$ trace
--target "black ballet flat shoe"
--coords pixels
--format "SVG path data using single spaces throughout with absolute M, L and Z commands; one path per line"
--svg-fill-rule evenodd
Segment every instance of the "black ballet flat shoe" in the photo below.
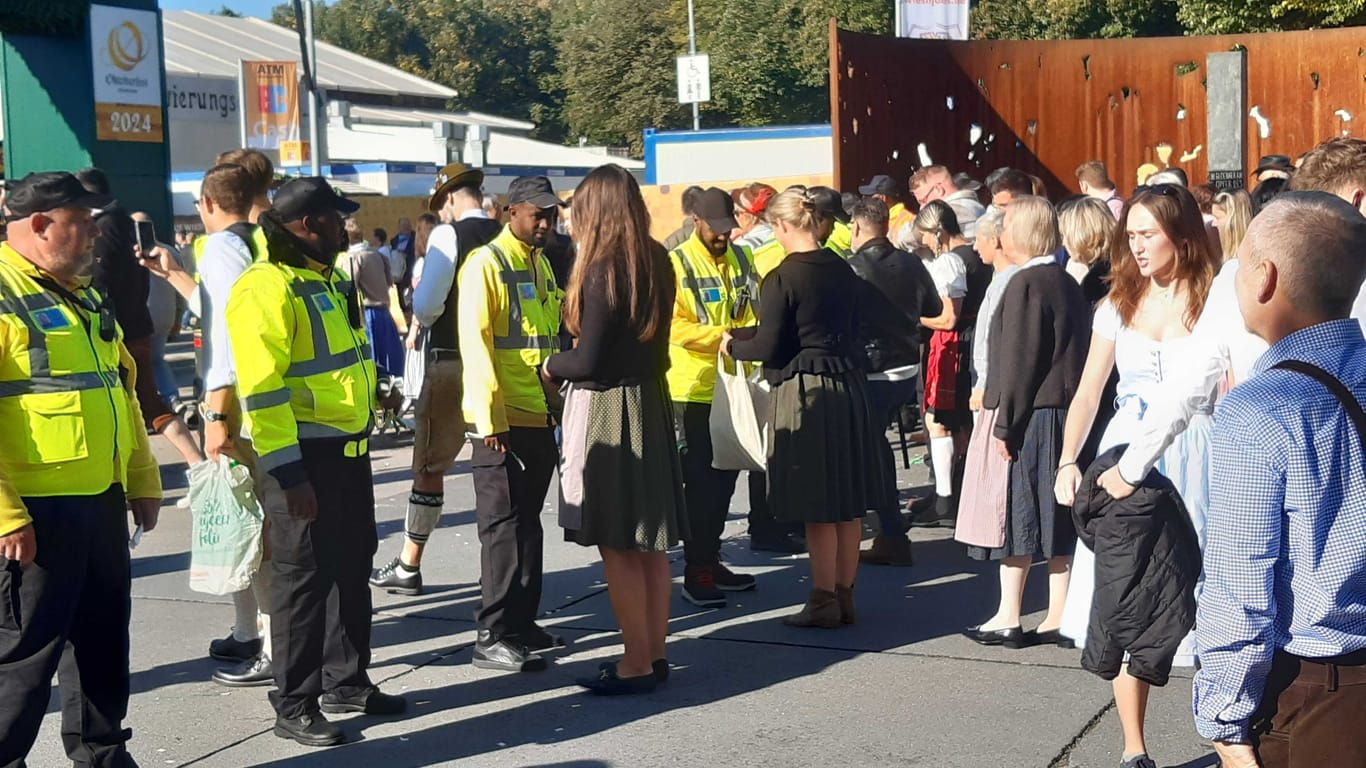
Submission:
M 1061 635 L 1060 630 L 1053 630 L 1042 632 L 1035 631 L 1031 633 L 1033 644 L 1040 645 L 1055 645 L 1060 648 L 1067 649 L 1074 649 L 1077 647 L 1075 641 L 1065 636 Z
M 616 663 L 612 662 L 600 669 L 598 677 L 581 679 L 575 682 L 593 694 L 609 696 L 618 695 L 630 695 L 650 693 L 656 688 L 658 682 L 654 671 L 645 675 L 625 678 L 618 677 Z
M 658 659 L 652 662 L 652 670 L 657 682 L 662 683 L 668 681 L 670 674 L 670 666 L 667 659 Z M 599 665 L 599 670 L 607 670 L 613 668 L 616 662 L 604 662 Z
M 981 645 L 988 646 L 1001 646 L 1012 649 L 1022 648 L 1029 644 L 1024 632 L 1020 626 L 997 630 L 984 631 L 978 626 L 963 630 L 962 635 Z

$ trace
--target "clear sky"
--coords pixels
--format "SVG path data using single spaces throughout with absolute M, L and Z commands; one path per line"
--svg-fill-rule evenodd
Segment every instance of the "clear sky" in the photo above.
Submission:
M 224 6 L 238 13 L 268 19 L 273 8 L 284 0 L 160 0 L 160 7 L 164 10 L 188 10 L 207 13 L 214 13 Z

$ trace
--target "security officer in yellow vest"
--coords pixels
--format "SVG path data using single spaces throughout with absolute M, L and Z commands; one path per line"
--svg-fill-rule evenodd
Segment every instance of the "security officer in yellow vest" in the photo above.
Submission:
M 694 235 L 670 254 L 678 283 L 670 336 L 670 367 L 667 377 L 684 448 L 681 459 L 691 535 L 685 542 L 685 577 L 683 595 L 691 603 L 705 607 L 725 606 L 725 591 L 743 591 L 755 588 L 753 576 L 733 573 L 719 561 L 720 540 L 739 473 L 714 469 L 709 421 L 716 377 L 718 352 L 723 332 L 756 324 L 751 298 L 754 275 L 748 252 L 731 244 L 729 234 L 737 225 L 731 196 L 719 188 L 705 189 L 694 208 Z
M 542 585 L 543 533 L 539 515 L 558 459 L 552 412 L 540 373 L 541 364 L 555 351 L 563 294 L 542 251 L 562 205 L 546 177 L 521 177 L 512 182 L 508 195 L 509 222 L 493 240 L 468 254 L 458 276 L 458 334 L 463 370 L 463 413 L 473 439 L 472 469 L 481 552 L 481 601 L 476 613 L 478 632 L 472 663 L 479 668 L 513 671 L 544 669 L 546 664 L 541 652 L 564 646 L 564 640 L 541 629 L 534 621 L 539 608 Z
M 89 194 L 71 173 L 33 173 L 12 186 L 7 199 L 8 242 L 0 246 L 0 567 L 0 766 L 20 766 L 34 743 L 49 702 L 52 675 L 58 673 L 63 705 L 61 738 L 74 764 L 94 768 L 136 767 L 125 746 L 132 732 L 123 728 L 129 696 L 130 555 L 126 510 L 131 506 L 135 523 L 145 531 L 155 528 L 162 488 L 134 392 L 135 365 L 124 346 L 110 306 L 85 283 L 98 233 L 91 212 L 113 202 L 108 196 Z
M 277 713 L 274 734 L 311 747 L 341 743 L 344 734 L 321 713 L 399 714 L 406 706 L 403 698 L 381 693 L 369 678 L 371 619 L 370 567 L 377 545 L 372 475 L 368 447 L 376 399 L 376 368 L 367 343 L 355 288 L 336 274 L 333 261 L 344 246 L 343 218 L 360 206 L 339 196 L 323 178 L 313 177 L 289 181 L 276 192 L 274 207 L 258 220 L 268 245 L 268 256 L 256 260 L 233 284 L 225 313 L 245 425 L 257 455 L 257 490 L 268 519 L 273 581 L 271 597 L 272 664 L 277 688 L 269 694 Z

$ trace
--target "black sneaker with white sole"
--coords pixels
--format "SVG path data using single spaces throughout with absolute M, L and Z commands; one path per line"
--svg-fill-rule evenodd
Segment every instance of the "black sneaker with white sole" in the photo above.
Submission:
M 739 574 L 732 571 L 722 564 L 718 563 L 711 566 L 712 579 L 718 589 L 724 592 L 740 592 L 754 590 L 757 585 L 755 577 L 748 574 Z
M 420 570 L 408 571 L 399 558 L 395 557 L 389 563 L 373 572 L 369 580 L 370 586 L 381 589 L 389 593 L 408 596 L 417 596 L 421 594 L 423 589 L 423 584 Z
M 684 599 L 696 606 L 706 608 L 726 607 L 727 602 L 726 596 L 718 587 L 714 578 L 712 566 L 706 565 L 691 566 L 685 566 L 685 575 L 682 593 Z

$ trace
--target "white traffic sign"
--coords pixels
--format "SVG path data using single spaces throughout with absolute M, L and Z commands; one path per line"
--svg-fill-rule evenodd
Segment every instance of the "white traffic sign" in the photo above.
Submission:
M 683 105 L 710 102 L 710 71 L 709 54 L 694 54 L 677 57 L 678 102 Z

